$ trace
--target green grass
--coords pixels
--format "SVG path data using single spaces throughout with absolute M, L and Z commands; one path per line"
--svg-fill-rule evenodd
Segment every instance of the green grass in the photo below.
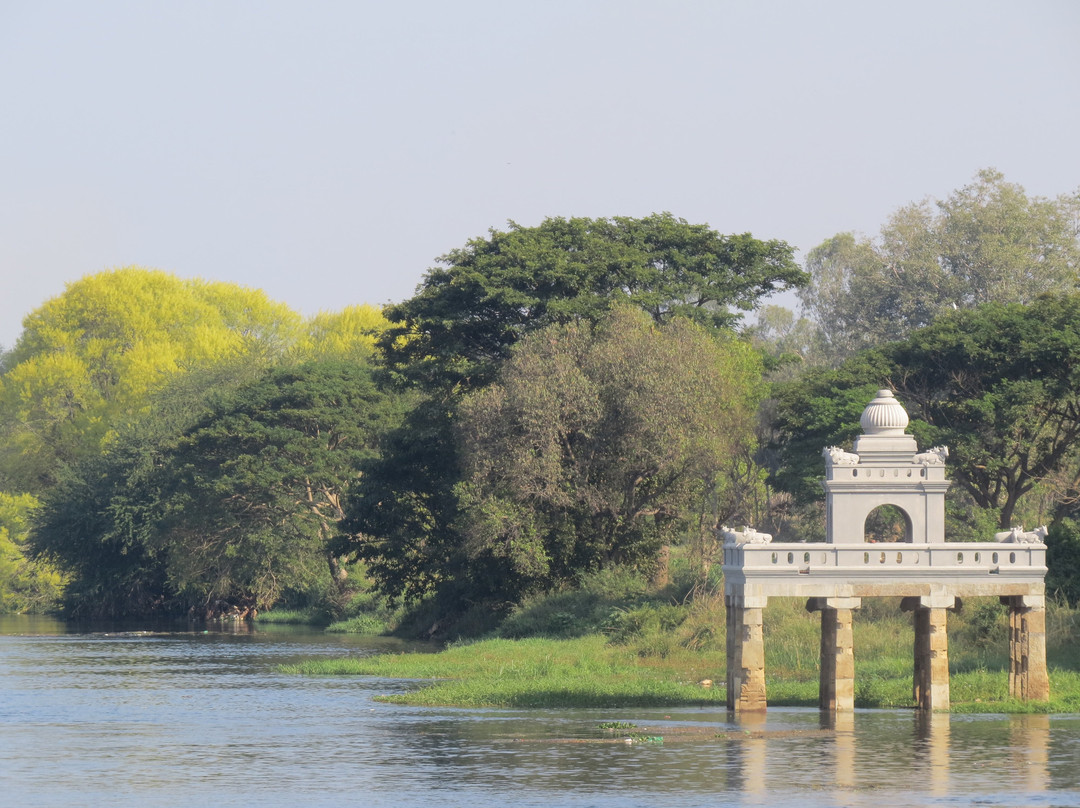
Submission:
M 392 655 L 316 660 L 284 668 L 288 672 L 318 675 L 360 675 L 427 680 L 424 687 L 382 698 L 391 702 L 430 706 L 501 707 L 529 707 L 562 706 L 585 707 L 710 705 L 724 703 L 723 688 L 705 688 L 697 683 L 705 678 L 714 679 L 723 669 L 723 655 L 687 651 L 664 658 L 643 658 L 631 649 L 610 645 L 602 634 L 565 640 L 532 638 L 521 640 L 493 639 L 454 646 L 438 653 Z
M 328 622 L 325 613 L 317 609 L 302 609 L 298 610 L 275 609 L 259 613 L 255 622 L 267 624 L 296 625 L 307 625 L 324 626 Z
M 324 630 L 329 633 L 350 633 L 370 635 L 378 635 L 386 633 L 390 628 L 388 621 L 376 615 L 366 613 L 345 619 L 332 622 Z
M 611 591 L 601 592 L 596 581 L 580 594 L 559 593 L 548 601 L 534 598 L 510 616 L 500 636 L 454 645 L 440 652 L 317 660 L 284 668 L 289 672 L 312 675 L 362 675 L 415 680 L 400 693 L 381 697 L 385 701 L 414 705 L 480 707 L 635 707 L 717 706 L 725 703 L 725 621 L 722 600 L 714 594 L 681 601 L 662 601 L 622 582 L 604 581 Z M 953 712 L 1080 712 L 1080 611 L 1058 602 L 1048 605 L 1047 638 L 1052 700 L 1046 703 L 1025 703 L 1008 698 L 1006 610 L 993 598 L 966 601 L 963 611 L 949 616 L 950 693 Z M 856 707 L 912 708 L 913 633 L 911 616 L 900 612 L 899 599 L 865 600 L 854 621 Z M 807 613 L 802 600 L 774 599 L 764 614 L 768 703 L 777 706 L 817 706 L 820 615 Z M 710 688 L 698 684 L 704 680 L 715 682 Z

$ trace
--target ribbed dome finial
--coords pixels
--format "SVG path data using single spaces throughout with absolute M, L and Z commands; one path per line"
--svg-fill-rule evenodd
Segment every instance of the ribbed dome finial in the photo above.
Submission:
M 887 389 L 880 389 L 875 399 L 868 404 L 861 417 L 860 422 L 865 435 L 879 435 L 902 434 L 908 425 L 909 421 L 908 415 L 903 407 L 896 399 L 892 391 Z

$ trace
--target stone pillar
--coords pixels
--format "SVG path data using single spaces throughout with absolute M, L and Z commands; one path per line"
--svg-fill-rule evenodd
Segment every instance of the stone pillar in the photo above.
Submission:
M 737 712 L 765 711 L 766 707 L 765 669 L 762 614 L 767 598 L 754 598 L 737 595 L 727 595 L 725 599 L 727 622 L 726 649 L 727 653 L 726 692 L 728 709 Z
M 914 632 L 914 660 L 913 697 L 919 709 L 929 711 L 947 711 L 950 706 L 947 625 L 947 610 L 956 608 L 956 597 L 939 595 L 903 598 L 901 609 L 913 612 Z
M 1045 701 L 1049 699 L 1049 685 L 1046 661 L 1045 616 L 1045 600 L 1043 595 L 1026 595 L 1000 598 L 1009 606 L 1009 642 L 1010 658 L 1009 687 L 1010 697 L 1022 700 Z
M 854 707 L 854 693 L 853 610 L 861 607 L 861 598 L 810 598 L 805 606 L 809 612 L 821 611 L 819 702 L 820 709 L 832 712 L 852 711 Z

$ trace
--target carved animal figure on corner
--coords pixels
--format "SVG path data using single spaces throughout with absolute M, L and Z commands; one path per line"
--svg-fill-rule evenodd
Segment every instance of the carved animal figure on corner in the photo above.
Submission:
M 914 455 L 914 463 L 926 466 L 937 466 L 944 465 L 949 453 L 948 446 L 938 446 L 930 449 L 926 452 Z
M 720 531 L 724 539 L 724 544 L 769 544 L 772 540 L 772 535 L 767 533 L 760 532 L 748 526 L 744 526 L 742 531 L 736 531 L 729 527 L 725 526 L 721 526 Z
M 830 446 L 824 448 L 822 453 L 828 464 L 833 465 L 850 466 L 859 464 L 860 458 L 858 454 L 848 452 L 837 446 Z
M 1006 531 L 995 533 L 995 541 L 1005 543 L 1016 543 L 1020 544 L 1039 543 L 1043 543 L 1048 534 L 1048 530 L 1046 526 L 1041 526 L 1032 531 L 1024 531 L 1023 525 Z

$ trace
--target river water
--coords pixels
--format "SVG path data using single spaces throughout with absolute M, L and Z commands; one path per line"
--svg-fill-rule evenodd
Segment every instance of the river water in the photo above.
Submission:
M 715 709 L 655 710 L 476 710 L 405 707 L 378 703 L 375 696 L 417 686 L 410 681 L 365 678 L 309 678 L 278 673 L 276 665 L 308 657 L 409 650 L 391 641 L 272 628 L 249 633 L 186 631 L 76 631 L 47 618 L 0 618 L 0 806 L 139 806 L 259 806 L 477 806 L 666 807 L 687 806 L 1080 806 L 1080 716 L 935 716 L 921 719 L 911 711 L 859 711 L 831 726 L 816 710 L 771 709 L 764 719 L 738 721 Z M 596 726 L 605 721 L 634 722 L 640 734 L 663 737 L 663 742 L 628 743 Z

